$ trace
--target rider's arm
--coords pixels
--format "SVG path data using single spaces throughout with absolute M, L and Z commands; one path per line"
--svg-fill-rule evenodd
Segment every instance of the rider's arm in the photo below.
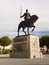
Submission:
M 25 16 L 25 12 L 22 16 L 19 17 L 21 18 Z

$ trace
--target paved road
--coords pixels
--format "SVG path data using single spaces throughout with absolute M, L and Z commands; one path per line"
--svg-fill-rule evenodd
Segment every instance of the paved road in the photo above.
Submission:
M 47 59 L 22 59 L 10 58 L 0 58 L 0 65 L 49 65 L 49 58 Z

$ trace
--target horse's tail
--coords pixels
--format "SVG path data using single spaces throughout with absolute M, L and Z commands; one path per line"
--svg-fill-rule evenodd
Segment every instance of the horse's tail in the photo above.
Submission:
M 18 24 L 18 37 L 19 35 L 20 26 Z
M 19 31 L 21 27 L 21 22 L 18 26 L 18 37 L 19 35 Z

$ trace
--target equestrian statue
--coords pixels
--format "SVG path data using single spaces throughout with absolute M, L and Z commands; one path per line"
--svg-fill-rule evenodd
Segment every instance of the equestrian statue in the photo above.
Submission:
M 34 31 L 35 27 L 34 23 L 37 21 L 38 17 L 37 15 L 33 15 L 31 16 L 29 12 L 28 14 L 28 9 L 26 9 L 26 13 L 22 14 L 24 15 L 19 17 L 22 18 L 23 16 L 25 20 L 20 22 L 18 26 L 18 35 L 19 37 L 19 32 L 21 28 L 22 28 L 22 29 L 26 36 L 26 31 L 23 29 L 27 28 L 27 32 L 29 36 L 29 28 L 32 28 L 33 27 L 32 31 Z

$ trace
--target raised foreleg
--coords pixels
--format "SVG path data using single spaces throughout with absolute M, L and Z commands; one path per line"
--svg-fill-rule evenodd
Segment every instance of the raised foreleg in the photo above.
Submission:
M 33 24 L 33 28 L 32 31 L 34 31 L 35 27 Z

